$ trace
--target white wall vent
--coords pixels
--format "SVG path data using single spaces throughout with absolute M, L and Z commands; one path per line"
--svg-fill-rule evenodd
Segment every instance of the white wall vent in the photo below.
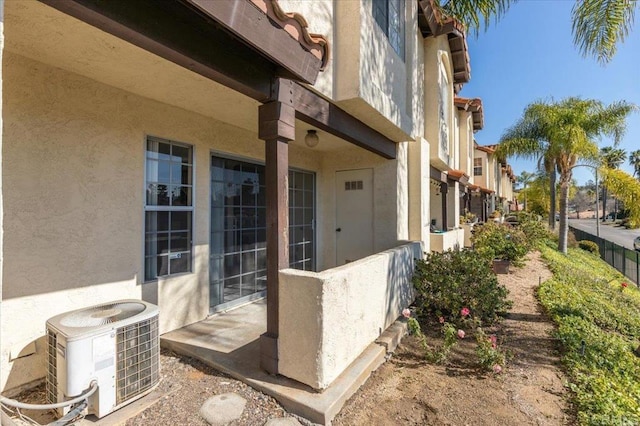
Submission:
M 92 381 L 97 381 L 99 390 L 89 397 L 87 413 L 102 417 L 150 392 L 159 383 L 159 335 L 157 306 L 138 300 L 122 300 L 64 313 L 47 320 L 47 398 L 52 404 L 65 401 L 81 394 L 89 388 Z

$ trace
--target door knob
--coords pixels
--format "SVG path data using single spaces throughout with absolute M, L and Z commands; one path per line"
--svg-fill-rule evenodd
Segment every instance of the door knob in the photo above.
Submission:
M 336 231 L 337 232 L 341 232 L 341 228 L 337 228 Z

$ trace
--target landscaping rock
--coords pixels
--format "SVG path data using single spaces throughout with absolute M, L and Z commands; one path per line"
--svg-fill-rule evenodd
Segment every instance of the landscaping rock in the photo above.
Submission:
M 222 426 L 240 418 L 241 417 L 247 402 L 246 399 L 235 393 L 225 393 L 207 399 L 200 409 L 200 414 L 211 426 Z
M 264 426 L 302 426 L 300 422 L 296 419 L 293 417 L 285 417 L 281 418 L 274 418 L 267 421 Z

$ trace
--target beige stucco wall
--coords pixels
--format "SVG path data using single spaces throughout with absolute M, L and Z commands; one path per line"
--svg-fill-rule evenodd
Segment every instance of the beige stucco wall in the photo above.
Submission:
M 323 270 L 336 266 L 336 258 L 335 254 L 336 244 L 336 171 L 369 168 L 373 169 L 374 188 L 373 193 L 373 223 L 374 229 L 372 254 L 396 246 L 399 240 L 406 240 L 408 233 L 408 184 L 406 186 L 407 158 L 405 145 L 401 144 L 398 150 L 398 158 L 394 160 L 389 160 L 355 147 L 340 151 L 328 152 L 323 155 L 322 160 L 321 172 L 318 176 L 318 201 L 317 208 L 319 237 L 319 257 L 317 261 L 318 269 Z
M 419 138 L 416 142 L 410 143 L 408 147 L 408 163 L 409 167 L 408 180 L 408 201 L 409 239 L 415 241 L 421 241 L 426 252 L 430 251 L 430 195 L 431 191 L 430 184 L 429 152 L 430 150 L 429 143 L 423 138 Z
M 464 230 L 461 228 L 442 233 L 431 233 L 431 250 L 435 252 L 441 252 L 446 251 L 451 249 L 455 249 L 462 248 L 464 245 L 465 237 Z
M 280 373 L 317 389 L 325 389 L 400 315 L 402 309 L 410 304 L 414 296 L 411 280 L 414 268 L 414 259 L 423 257 L 421 244 L 416 242 L 403 245 L 342 266 L 318 273 L 284 269 L 280 274 L 280 304 L 279 369 Z
M 449 135 L 449 154 L 453 154 L 452 145 L 454 137 L 453 115 L 455 112 L 453 102 L 453 77 L 450 51 L 446 35 L 425 38 L 423 43 L 424 53 L 424 97 L 426 101 L 424 111 L 425 119 L 424 123 L 425 129 L 424 133 L 425 137 L 430 143 L 430 163 L 442 170 L 453 167 L 453 155 L 446 156 L 441 147 L 440 134 L 439 102 L 441 98 L 440 89 L 438 84 L 441 63 L 446 70 L 449 82 L 448 88 L 450 103 L 444 107 L 449 111 L 450 122 L 448 123 Z
M 255 134 L 200 115 L 141 97 L 12 53 L 6 53 L 3 62 L 4 84 L 3 168 L 5 216 L 2 323 L 2 387 L 10 388 L 44 376 L 42 337 L 46 320 L 53 315 L 73 309 L 122 298 L 143 298 L 161 306 L 161 333 L 205 318 L 209 311 L 208 283 L 210 154 L 212 150 L 258 160 L 263 158 L 264 144 Z M 146 135 L 154 135 L 194 145 L 195 179 L 195 217 L 193 238 L 194 254 L 193 272 L 143 284 L 144 141 Z M 290 165 L 306 170 L 320 171 L 321 158 L 302 148 L 290 146 Z M 10 363 L 11 354 L 16 355 L 35 341 L 35 353 Z
M 417 26 L 417 2 L 405 2 L 405 56 L 404 60 L 393 50 L 386 37 L 373 18 L 371 0 L 334 1 L 335 13 L 335 33 L 333 53 L 335 59 L 334 80 L 334 99 L 346 110 L 367 122 L 371 122 L 373 127 L 397 141 L 412 139 L 421 134 L 423 126 L 422 113 L 424 104 L 420 88 L 423 76 L 422 69 L 423 53 L 419 51 L 422 39 Z
M 459 169 L 465 172 L 468 176 L 473 177 L 473 132 L 472 113 L 458 109 L 460 140 L 460 156 Z
M 487 153 L 478 149 L 474 149 L 474 158 L 482 158 L 482 175 L 474 176 L 473 183 L 489 189 L 492 189 L 489 184 L 489 168 L 490 166 Z
M 162 333 L 204 318 L 208 313 L 209 204 L 210 154 L 214 151 L 262 162 L 264 145 L 252 131 L 256 104 L 211 82 L 34 1 L 11 1 L 12 18 L 11 51 L 3 60 L 5 109 L 2 147 L 5 212 L 4 287 L 0 325 L 2 333 L 0 390 L 18 386 L 44 376 L 43 339 L 46 319 L 62 312 L 122 298 L 140 298 L 160 305 Z M 359 61 L 344 60 L 361 66 L 356 76 L 362 121 L 402 141 L 423 131 L 423 91 L 415 88 L 424 82 L 423 51 L 415 17 L 417 5 L 407 3 L 407 63 L 400 63 L 384 37 L 372 20 L 370 0 L 313 3 L 291 0 L 283 8 L 308 14 L 312 31 L 332 37 L 339 31 L 331 22 L 354 29 L 333 8 L 348 8 L 356 2 L 368 28 L 355 27 Z M 194 272 L 143 284 L 144 136 L 153 135 L 194 145 Z M 335 266 L 335 171 L 357 168 L 374 168 L 374 252 L 389 249 L 409 237 L 410 143 L 399 143 L 397 159 L 390 161 L 346 143 L 343 148 L 322 152 L 290 144 L 290 166 L 317 172 L 317 264 L 320 270 Z M 335 99 L 340 80 L 333 61 L 314 88 Z M 418 171 L 428 177 L 428 143 L 423 140 L 424 169 Z M 429 224 L 428 195 L 421 204 L 423 219 Z M 349 38 L 334 40 L 334 49 L 349 48 Z M 225 124 L 215 118 L 225 119 L 235 125 Z
M 329 61 L 324 71 L 320 72 L 313 88 L 329 98 L 333 98 L 334 84 L 334 75 L 335 61 L 333 51 L 335 45 L 334 36 L 334 24 L 335 20 L 334 5 L 334 0 L 279 0 L 278 2 L 285 13 L 298 13 L 302 15 L 308 24 L 308 29 L 309 33 L 323 35 L 327 40 L 330 48 Z
M 3 143 L 2 134 L 0 131 L 0 271 L 2 270 L 4 262 L 3 239 L 3 219 L 4 215 L 2 191 L 3 185 L 2 173 L 3 167 L 3 160 L 2 151 Z M 4 49 L 4 0 L 0 0 L 0 64 L 2 60 Z M 3 92 L 2 88 L 3 74 L 2 67 L 0 67 L 0 128 L 3 127 L 2 111 L 3 105 L 2 98 Z M 3 286 L 3 280 L 2 273 L 0 272 L 0 325 L 2 320 L 2 308 Z M 4 375 L 2 370 L 0 368 L 0 383 L 2 383 Z M 1 330 L 0 331 L 0 348 L 2 348 L 3 340 Z

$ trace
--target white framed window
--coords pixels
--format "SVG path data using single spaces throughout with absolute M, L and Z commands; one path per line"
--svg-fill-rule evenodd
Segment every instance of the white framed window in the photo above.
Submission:
M 474 176 L 480 176 L 483 174 L 482 165 L 482 158 L 477 157 L 475 158 L 474 159 L 474 172 L 473 170 Z
M 145 186 L 146 190 L 145 211 L 145 224 L 144 281 L 150 281 L 165 276 L 192 271 L 193 192 L 193 146 L 155 137 L 148 137 L 146 143 L 145 168 Z
M 372 13 L 375 21 L 387 37 L 393 49 L 400 57 L 404 62 L 405 58 L 405 0 L 372 0 Z

